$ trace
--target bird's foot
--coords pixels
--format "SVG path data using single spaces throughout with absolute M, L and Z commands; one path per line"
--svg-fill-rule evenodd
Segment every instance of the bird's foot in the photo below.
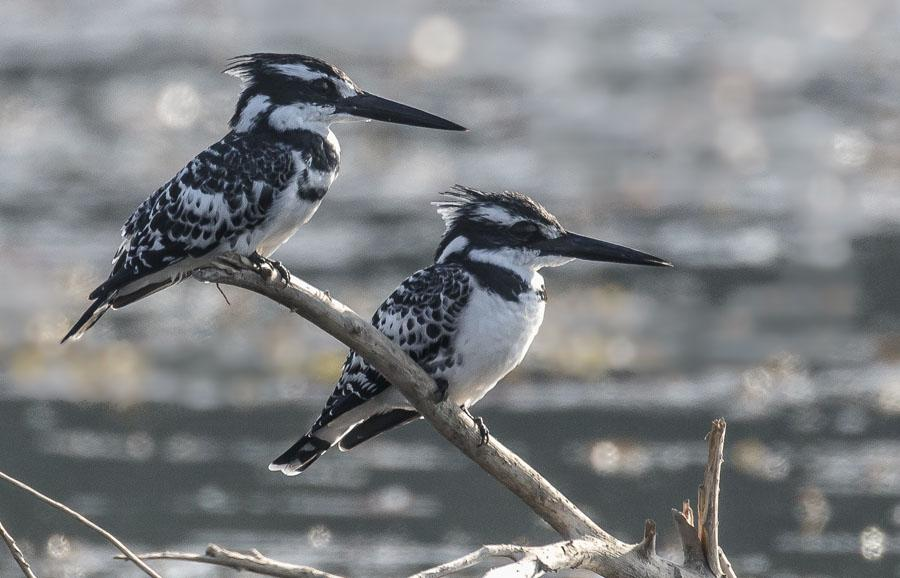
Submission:
M 291 280 L 291 273 L 280 261 L 269 259 L 254 251 L 248 258 L 252 266 L 260 275 L 265 275 L 269 280 L 273 280 L 277 274 L 281 279 L 284 287 L 289 287 Z M 268 273 L 264 270 L 268 269 Z
M 277 270 L 282 280 L 284 287 L 287 288 L 291 284 L 292 274 L 283 263 L 277 260 L 270 260 L 271 265 Z
M 435 392 L 434 399 L 435 403 L 440 403 L 446 400 L 448 396 L 449 384 L 446 379 L 442 378 L 436 378 L 435 381 L 437 387 Z
M 482 417 L 474 417 L 473 419 L 477 428 L 478 428 L 480 436 L 479 447 L 486 445 L 490 439 L 490 432 L 485 423 Z
M 490 432 L 485 423 L 483 418 L 474 416 L 467 407 L 462 407 L 461 408 L 471 420 L 472 419 L 479 431 L 480 439 L 478 446 L 479 447 L 486 445 L 489 441 L 490 437 Z

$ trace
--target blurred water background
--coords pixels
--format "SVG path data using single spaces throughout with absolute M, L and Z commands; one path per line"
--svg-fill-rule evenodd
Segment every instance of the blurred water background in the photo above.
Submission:
M 343 150 L 343 170 L 316 218 L 277 254 L 293 271 L 366 315 L 407 275 L 430 262 L 442 225 L 428 203 L 455 181 L 488 189 L 519 189 L 540 199 L 572 229 L 665 256 L 678 265 L 672 272 L 582 263 L 546 273 L 550 301 L 544 328 L 522 366 L 477 407 L 493 433 L 528 460 L 613 534 L 637 541 L 645 517 L 659 521 L 661 551 L 680 560 L 669 510 L 695 493 L 705 459 L 704 435 L 712 418 L 723 414 L 730 424 L 724 473 L 722 539 L 741 577 L 816 578 L 900 576 L 900 193 L 900 3 L 887 1 L 711 2 L 468 1 L 278 2 L 18 0 L 0 4 L 0 394 L 0 467 L 84 512 L 138 550 L 202 550 L 210 541 L 359 577 L 394 577 L 456 556 L 487 542 L 546 542 L 554 535 L 522 505 L 420 422 L 349 454 L 329 454 L 304 476 L 289 479 L 266 471 L 266 464 L 307 428 L 336 379 L 345 349 L 311 325 L 258 297 L 228 287 L 229 307 L 214 287 L 188 282 L 106 317 L 80 342 L 59 346 L 56 342 L 86 305 L 86 294 L 106 276 L 122 222 L 141 200 L 223 132 L 239 90 L 235 80 L 218 73 L 227 57 L 256 50 L 316 54 L 342 67 L 365 88 L 464 123 L 472 132 L 456 134 L 373 123 L 337 126 Z M 16 534 L 41 576 L 131 576 L 133 568 L 110 560 L 112 549 L 72 521 L 10 487 L 0 487 L 0 518 Z M 228 576 L 228 571 L 173 561 L 156 565 L 168 576 Z M 0 551 L 0 575 L 16 575 L 12 560 Z

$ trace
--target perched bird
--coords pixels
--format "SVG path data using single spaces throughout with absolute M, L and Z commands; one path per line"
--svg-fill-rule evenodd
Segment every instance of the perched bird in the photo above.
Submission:
M 568 232 L 546 209 L 523 194 L 512 192 L 493 193 L 457 186 L 445 193 L 450 199 L 435 203 L 447 226 L 435 255 L 435 263 L 407 278 L 376 311 L 371 322 L 434 378 L 439 387 L 438 399 L 448 399 L 466 411 L 522 361 L 543 320 L 546 297 L 541 268 L 559 266 L 576 259 L 657 266 L 671 266 L 667 261 L 641 252 Z M 316 422 L 305 436 L 270 464 L 269 469 L 291 475 L 299 474 L 335 445 L 346 451 L 383 432 L 420 417 L 403 396 L 357 353 L 349 352 L 338 383 Z M 483 441 L 488 437 L 482 421 L 473 417 L 481 430 Z
M 109 278 L 90 294 L 92 304 L 61 341 L 82 336 L 109 308 L 117 309 L 180 281 L 225 253 L 247 257 L 259 267 L 268 265 L 288 276 L 282 265 L 267 258 L 313 216 L 338 172 L 340 147 L 330 128 L 331 123 L 356 119 L 371 119 L 443 130 L 466 130 L 461 126 L 428 113 L 364 92 L 341 70 L 317 58 L 299 55 L 258 53 L 233 58 L 224 72 L 243 80 L 243 88 L 230 124 L 230 133 L 198 155 L 138 207 L 122 228 L 123 241 L 116 254 Z

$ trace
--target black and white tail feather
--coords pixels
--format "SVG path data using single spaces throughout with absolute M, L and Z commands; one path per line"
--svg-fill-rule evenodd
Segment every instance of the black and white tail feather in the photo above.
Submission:
M 92 303 L 61 340 L 61 344 L 70 339 L 80 339 L 109 309 L 119 309 L 179 282 L 190 275 L 190 271 L 182 271 L 174 270 L 161 274 L 167 265 L 162 263 L 174 264 L 173 260 L 162 255 L 145 255 L 143 260 L 139 255 L 142 251 L 134 245 L 137 222 L 150 220 L 146 213 L 151 210 L 146 200 L 128 220 L 122 230 L 124 239 L 113 259 L 113 268 L 107 280 L 92 291 L 88 297 Z M 151 261 L 160 261 L 154 267 Z
M 268 468 L 272 471 L 281 471 L 287 475 L 296 475 L 307 469 L 313 463 L 331 448 L 333 444 L 316 437 L 312 434 L 307 434 L 271 463 Z
M 340 451 L 348 451 L 365 442 L 391 429 L 422 417 L 416 411 L 404 409 L 394 409 L 377 414 L 342 432 L 337 440 L 329 441 L 316 436 L 315 430 L 308 433 L 269 465 L 270 471 L 280 471 L 288 476 L 296 475 L 304 471 L 331 448 L 337 446 Z

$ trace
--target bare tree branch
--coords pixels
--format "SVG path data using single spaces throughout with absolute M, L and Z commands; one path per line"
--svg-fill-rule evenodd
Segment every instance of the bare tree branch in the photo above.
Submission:
M 37 578 L 33 572 L 28 562 L 12 536 L 3 525 L 0 521 L 0 534 L 23 573 L 26 578 Z
M 689 501 L 685 501 L 683 507 L 682 511 L 672 510 L 674 519 L 682 545 L 685 566 L 695 568 L 703 568 L 705 565 L 705 558 L 702 546 L 698 535 L 696 529 L 693 524 L 693 511 L 691 510 Z
M 24 483 L 0 471 L 0 478 L 25 491 L 42 501 L 61 511 L 65 512 L 93 530 L 98 533 L 115 546 L 124 556 L 135 564 L 148 575 L 154 578 L 161 578 L 161 576 L 146 564 L 118 539 L 106 530 L 96 524 L 79 513 L 63 504 L 50 498 Z
M 725 421 L 720 419 L 714 421 L 707 437 L 709 444 L 709 454 L 703 482 L 699 492 L 703 500 L 705 525 L 700 523 L 700 516 L 695 517 L 689 501 L 685 500 L 681 511 L 673 510 L 684 550 L 685 561 L 680 567 L 658 557 L 655 552 L 656 524 L 651 520 L 646 520 L 643 539 L 623 553 L 601 537 L 589 537 L 561 542 L 540 547 L 525 547 L 518 551 L 523 555 L 518 561 L 494 569 L 485 574 L 485 578 L 533 578 L 565 569 L 586 569 L 608 578 L 721 578 L 736 578 L 733 568 L 718 543 L 718 499 L 724 447 Z M 716 560 L 720 568 L 717 575 L 706 560 L 712 544 L 716 544 Z M 475 557 L 480 561 L 479 553 L 492 547 L 488 546 L 459 560 Z
M 193 273 L 194 277 L 205 282 L 232 285 L 253 291 L 277 302 L 313 323 L 361 355 L 405 395 L 410 402 L 431 424 L 438 432 L 517 496 L 561 535 L 567 539 L 593 535 L 605 535 L 609 540 L 616 541 L 596 524 L 535 470 L 491 436 L 487 444 L 481 445 L 481 435 L 474 423 L 460 408 L 449 402 L 435 403 L 434 398 L 437 387 L 431 377 L 408 357 L 400 348 L 349 308 L 318 289 L 295 277 L 286 285 L 278 280 L 265 278 L 256 271 L 235 260 L 222 260 L 223 267 L 206 268 Z
M 719 549 L 719 558 L 720 564 L 722 568 L 723 574 L 726 578 L 737 578 L 732 566 L 730 562 L 721 547 Z
M 277 302 L 315 324 L 361 355 L 401 392 L 438 432 L 517 496 L 566 540 L 550 545 L 511 550 L 508 546 L 488 546 L 454 561 L 417 574 L 417 578 L 445 575 L 471 566 L 493 556 L 492 552 L 523 555 L 519 560 L 492 570 L 486 575 L 492 578 L 537 576 L 564 569 L 586 569 L 609 578 L 721 578 L 722 566 L 731 567 L 718 545 L 718 497 L 725 428 L 725 420 L 716 420 L 709 435 L 709 458 L 701 491 L 701 511 L 696 520 L 688 502 L 675 517 L 684 546 L 685 563 L 680 566 L 655 554 L 655 523 L 645 524 L 644 539 L 635 545 L 622 542 L 600 528 L 536 471 L 492 437 L 482 446 L 478 429 L 468 416 L 450 402 L 434 403 L 437 388 L 433 380 L 398 347 L 350 309 L 319 290 L 294 277 L 286 284 L 237 260 L 225 259 L 220 265 L 195 272 L 194 277 L 205 282 L 233 285 L 256 292 Z
M 227 567 L 240 571 L 246 571 L 261 575 L 283 578 L 342 578 L 338 576 L 311 567 L 296 565 L 280 562 L 264 556 L 255 549 L 250 555 L 225 549 L 214 544 L 209 544 L 204 555 L 169 551 L 140 554 L 140 558 L 146 560 L 152 559 L 189 561 Z M 120 554 L 116 559 L 125 559 Z
M 648 559 L 656 555 L 656 536 L 657 530 L 655 521 L 648 519 L 645 522 L 644 537 L 638 545 L 640 553 Z
M 530 549 L 524 546 L 512 545 L 487 545 L 474 552 L 459 558 L 413 575 L 409 578 L 436 578 L 448 575 L 476 565 L 491 558 L 498 557 L 503 557 L 515 559 L 516 555 L 527 553 Z
M 719 560 L 718 523 L 718 509 L 720 485 L 721 465 L 724 459 L 724 438 L 726 426 L 724 419 L 715 419 L 712 425 L 712 429 L 708 435 L 709 449 L 703 484 L 699 488 L 698 508 L 699 520 L 697 526 L 701 543 L 703 547 L 706 561 L 715 576 L 719 577 L 723 574 Z

